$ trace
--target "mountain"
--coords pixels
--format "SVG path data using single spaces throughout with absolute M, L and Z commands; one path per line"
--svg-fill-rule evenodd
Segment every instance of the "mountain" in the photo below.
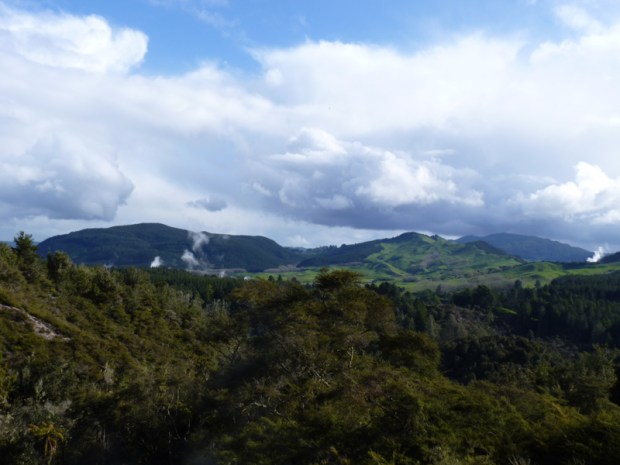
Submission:
M 76 263 L 147 267 L 156 264 L 177 268 L 210 269 L 242 269 L 250 271 L 261 271 L 267 268 L 296 264 L 304 256 L 301 252 L 283 247 L 272 240 L 261 236 L 224 235 L 205 232 L 196 233 L 167 226 L 162 224 L 147 223 L 98 229 L 87 229 L 50 238 L 40 243 L 38 247 L 39 253 L 43 256 L 56 251 L 65 251 Z
M 370 279 L 388 280 L 396 279 L 402 282 L 424 279 L 438 280 L 461 279 L 504 270 L 520 265 L 522 261 L 484 242 L 461 244 L 435 236 L 428 236 L 416 233 L 406 233 L 394 238 L 370 241 L 358 244 L 326 247 L 307 250 L 286 248 L 265 237 L 225 235 L 202 232 L 196 233 L 159 224 L 138 224 L 100 229 L 88 229 L 50 238 L 39 244 L 38 251 L 43 256 L 56 251 L 65 251 L 76 263 L 147 267 L 160 264 L 168 267 L 200 270 L 219 269 L 235 269 L 256 272 L 267 270 L 284 273 L 285 267 L 299 269 L 316 269 L 326 266 L 335 266 L 351 268 L 361 272 Z
M 616 252 L 611 254 L 603 256 L 598 262 L 598 263 L 605 264 L 609 264 L 616 263 L 620 262 L 620 252 Z
M 594 253 L 583 249 L 548 239 L 531 236 L 506 233 L 490 234 L 484 237 L 472 236 L 466 236 L 455 241 L 462 244 L 483 241 L 507 253 L 521 258 L 530 261 L 571 262 L 584 262 Z
M 417 233 L 406 233 L 394 238 L 378 240 L 358 244 L 327 248 L 313 256 L 300 262 L 298 267 L 345 266 L 362 271 L 377 279 L 394 279 L 415 280 L 420 278 L 441 280 L 468 277 L 492 272 L 517 266 L 523 263 L 521 259 L 512 256 L 484 242 L 476 242 L 461 244 L 436 236 L 429 236 Z

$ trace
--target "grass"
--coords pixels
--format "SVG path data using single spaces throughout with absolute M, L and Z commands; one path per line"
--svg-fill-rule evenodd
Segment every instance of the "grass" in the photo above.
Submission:
M 509 261 L 496 263 L 494 268 L 481 269 L 477 267 L 460 264 L 459 268 L 453 269 L 446 267 L 441 269 L 437 268 L 417 273 L 410 273 L 385 260 L 380 253 L 367 263 L 354 264 L 347 266 L 332 266 L 327 268 L 333 269 L 342 268 L 361 273 L 363 283 L 380 282 L 390 282 L 412 292 L 418 292 L 426 290 L 435 290 L 439 285 L 445 291 L 451 291 L 468 287 L 483 285 L 493 288 L 506 288 L 512 286 L 516 280 L 521 280 L 523 287 L 533 287 L 538 283 L 544 285 L 559 277 L 569 275 L 592 275 L 603 274 L 620 270 L 620 263 L 608 264 L 571 264 L 567 265 L 544 262 L 535 262 L 509 266 Z M 293 278 L 304 284 L 312 283 L 321 269 L 317 267 L 296 270 L 280 273 L 283 279 L 289 280 Z M 270 273 L 258 273 L 249 275 L 262 279 L 268 279 Z M 396 249 L 390 251 L 395 253 Z

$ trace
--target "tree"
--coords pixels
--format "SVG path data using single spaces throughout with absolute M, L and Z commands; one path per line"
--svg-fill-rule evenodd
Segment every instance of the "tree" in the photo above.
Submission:
M 65 436 L 63 430 L 57 427 L 52 422 L 44 422 L 38 425 L 34 424 L 30 425 L 29 430 L 33 437 L 43 442 L 43 452 L 48 464 L 51 464 L 58 452 L 58 446 L 65 440 Z
M 26 279 L 30 282 L 35 282 L 40 275 L 40 262 L 36 246 L 31 235 L 21 231 L 18 235 L 14 237 L 14 241 L 15 245 L 13 249 L 17 257 L 18 267 Z
M 48 275 L 54 282 L 59 283 L 65 275 L 67 270 L 73 266 L 73 262 L 67 253 L 57 251 L 52 254 L 48 254 L 47 259 L 47 265 Z

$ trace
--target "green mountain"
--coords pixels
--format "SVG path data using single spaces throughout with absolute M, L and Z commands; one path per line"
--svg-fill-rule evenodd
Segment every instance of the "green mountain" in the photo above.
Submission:
M 441 280 L 468 277 L 509 269 L 524 263 L 521 259 L 509 255 L 484 242 L 461 244 L 436 236 L 428 236 L 417 233 L 406 233 L 394 238 L 372 241 L 359 244 L 328 248 L 321 253 L 300 262 L 298 267 L 344 266 L 359 270 L 364 274 L 380 280 L 394 280 L 415 281 L 421 279 Z
M 344 268 L 361 273 L 365 282 L 391 282 L 412 291 L 433 290 L 440 284 L 444 290 L 459 289 L 469 286 L 483 285 L 495 288 L 507 288 L 519 279 L 526 287 L 549 282 L 555 278 L 569 274 L 597 274 L 619 269 L 619 263 L 568 263 L 528 262 L 489 243 L 496 237 L 512 238 L 516 235 L 492 235 L 490 241 L 452 241 L 439 237 L 410 232 L 396 237 L 349 245 L 323 247 L 307 250 L 286 248 L 265 237 L 225 235 L 205 232 L 196 233 L 159 224 L 139 224 L 101 229 L 88 229 L 48 239 L 38 245 L 39 254 L 44 257 L 56 251 L 65 251 L 75 263 L 112 265 L 117 267 L 162 265 L 167 268 L 185 269 L 216 272 L 225 269 L 232 273 L 255 273 L 265 278 L 278 273 L 287 279 L 294 278 L 304 283 L 311 283 L 323 267 Z M 532 244 L 547 244 L 551 250 L 554 244 L 575 249 L 556 242 L 537 238 L 529 238 Z M 591 253 L 584 251 L 581 257 L 587 257 Z
M 531 236 L 506 233 L 490 234 L 484 237 L 472 236 L 465 236 L 456 241 L 460 243 L 469 243 L 479 241 L 483 241 L 507 253 L 521 258 L 530 261 L 569 262 L 584 262 L 594 253 L 583 249 L 548 239 Z
M 100 229 L 88 229 L 50 238 L 39 244 L 38 251 L 43 256 L 56 251 L 65 251 L 76 263 L 147 267 L 160 264 L 172 268 L 188 268 L 197 270 L 220 269 L 238 269 L 253 272 L 295 266 L 300 269 L 330 266 L 345 266 L 359 269 L 363 274 L 374 279 L 394 279 L 414 280 L 416 276 L 435 279 L 446 279 L 499 271 L 519 265 L 523 262 L 484 242 L 460 244 L 435 236 L 428 236 L 416 233 L 406 233 L 397 237 L 337 247 L 324 247 L 304 251 L 282 247 L 268 238 L 257 236 L 242 236 L 215 234 L 204 232 L 196 233 L 159 224 L 137 224 Z
M 214 269 L 242 269 L 250 271 L 260 271 L 268 268 L 297 263 L 303 255 L 298 251 L 282 247 L 272 240 L 261 236 L 241 236 L 217 234 L 202 232 L 196 233 L 159 224 L 137 224 L 99 229 L 88 229 L 50 238 L 40 243 L 38 249 L 42 256 L 58 251 L 65 251 L 76 263 L 147 267 L 151 265 L 162 265 L 175 268 L 187 268 L 203 270 Z

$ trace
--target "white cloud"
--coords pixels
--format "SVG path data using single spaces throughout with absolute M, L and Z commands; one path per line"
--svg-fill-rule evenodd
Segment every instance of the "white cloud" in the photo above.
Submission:
M 44 13 L 36 15 L 17 11 L 0 4 L 0 43 L 4 50 L 9 50 L 37 64 L 61 68 L 70 68 L 96 72 L 104 72 L 109 71 L 124 72 L 141 63 L 147 50 L 148 39 L 143 33 L 129 29 L 113 30 L 104 19 L 96 16 L 78 17 L 66 14 Z
M 359 226 L 371 217 L 380 222 L 385 214 L 393 215 L 393 208 L 425 206 L 436 204 L 453 204 L 468 208 L 480 207 L 483 203 L 482 194 L 469 186 L 471 179 L 471 170 L 458 170 L 442 162 L 438 156 L 430 156 L 426 153 L 417 155 L 404 152 L 392 152 L 364 145 L 360 143 L 341 140 L 323 130 L 302 129 L 299 134 L 291 138 L 286 153 L 266 156 L 254 160 L 254 165 L 261 168 L 255 171 L 263 174 L 260 183 L 268 183 L 265 190 L 278 192 L 278 197 L 267 197 L 262 200 L 273 211 L 282 211 L 289 215 L 324 223 Z M 347 211 L 348 215 L 335 215 L 331 213 Z
M 0 169 L 3 179 L 0 189 L 0 208 L 7 214 L 14 216 L 27 216 L 46 215 L 52 218 L 65 219 L 95 219 L 112 220 L 119 206 L 124 204 L 133 189 L 131 181 L 122 173 L 113 157 L 102 148 L 84 146 L 82 142 L 66 137 L 44 137 L 23 154 L 5 155 L 0 158 Z
M 377 176 L 366 185 L 359 186 L 356 190 L 357 194 L 367 197 L 379 204 L 389 206 L 396 206 L 410 204 L 421 204 L 425 205 L 444 201 L 471 206 L 480 206 L 484 204 L 481 193 L 475 191 L 463 192 L 453 180 L 453 170 L 446 166 L 436 162 L 418 162 L 390 153 L 386 153 L 381 156 L 381 160 L 377 168 Z
M 453 118 L 463 116 L 477 106 L 483 105 L 499 91 L 522 44 L 513 40 L 491 40 L 480 33 L 445 44 L 438 45 L 414 54 L 402 54 L 391 49 L 368 45 L 333 42 L 308 42 L 295 48 L 255 51 L 255 56 L 264 67 L 264 79 L 271 84 L 268 88 L 277 102 L 284 102 L 314 127 L 328 127 L 342 137 L 355 137 L 361 134 L 404 129 L 428 125 L 449 129 Z M 274 75 L 278 85 L 273 87 Z
M 584 9 L 578 6 L 569 4 L 564 4 L 556 7 L 555 12 L 557 16 L 565 25 L 578 31 L 595 32 L 601 31 L 603 27 L 601 23 L 594 18 Z
M 324 130 L 315 128 L 303 128 L 299 133 L 289 139 L 288 150 L 285 154 L 273 155 L 271 157 L 274 161 L 283 162 L 292 165 L 330 165 L 340 163 L 338 162 L 344 158 L 340 156 L 346 155 L 346 149 L 336 137 Z
M 341 227 L 338 237 L 369 238 L 377 231 L 413 229 L 459 235 L 491 224 L 495 231 L 506 229 L 544 233 L 533 228 L 564 228 L 568 236 L 583 237 L 582 218 L 600 226 L 620 223 L 618 181 L 610 173 L 620 173 L 618 122 L 620 118 L 620 22 L 598 16 L 581 4 L 581 9 L 562 7 L 555 11 L 571 29 L 565 39 L 528 43 L 526 35 L 495 37 L 482 32 L 451 37 L 409 52 L 372 44 L 310 41 L 294 47 L 266 49 L 253 52 L 262 69 L 252 76 L 207 61 L 192 72 L 175 76 L 148 76 L 137 73 L 148 43 L 140 31 L 112 27 L 102 18 L 19 11 L 0 5 L 0 139 L 0 169 L 9 181 L 0 186 L 0 212 L 7 229 L 30 225 L 44 231 L 59 231 L 114 222 L 160 221 L 189 229 L 221 228 L 219 232 L 243 233 L 260 231 L 277 239 L 317 237 L 317 243 L 332 236 L 319 226 Z M 549 182 L 549 177 L 569 179 L 571 167 L 578 165 L 576 180 Z M 552 216 L 555 226 L 540 220 Z
M 602 223 L 619 222 L 620 218 L 618 206 L 620 202 L 620 179 L 611 179 L 600 167 L 581 162 L 575 166 L 575 181 L 550 185 L 527 196 L 519 195 L 514 201 L 522 206 L 525 212 L 529 215 L 559 217 L 569 222 L 578 221 L 589 221 L 595 223 Z

